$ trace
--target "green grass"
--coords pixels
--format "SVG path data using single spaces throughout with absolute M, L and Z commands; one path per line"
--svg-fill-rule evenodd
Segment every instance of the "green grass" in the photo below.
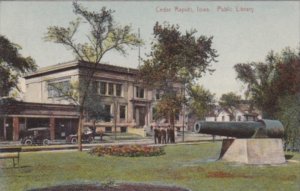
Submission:
M 43 187 L 61 184 L 107 182 L 111 180 L 118 182 L 137 182 L 157 184 L 164 184 L 175 185 L 189 188 L 194 191 L 227 190 L 233 191 L 236 190 L 267 190 L 274 191 L 285 190 L 289 191 L 293 190 L 297 191 L 300 190 L 300 163 L 294 162 L 279 166 L 259 166 L 239 165 L 220 162 L 211 162 L 210 159 L 217 158 L 221 144 L 219 143 L 203 143 L 195 145 L 172 145 L 165 147 L 166 154 L 158 157 L 139 157 L 135 158 L 123 157 L 114 157 L 110 156 L 100 157 L 92 156 L 85 152 L 80 153 L 76 151 L 66 152 L 47 152 L 21 153 L 21 168 L 11 168 L 11 160 L 1 160 L 3 163 L 0 169 L 0 190 L 16 191 L 39 187 Z M 294 154 L 293 160 L 300 161 L 300 154 Z M 225 175 L 224 177 L 213 177 L 218 174 Z

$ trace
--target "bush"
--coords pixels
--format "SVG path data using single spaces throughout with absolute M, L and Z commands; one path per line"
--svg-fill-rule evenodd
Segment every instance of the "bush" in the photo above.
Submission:
M 100 156 L 108 155 L 115 156 L 135 157 L 143 156 L 148 157 L 153 156 L 157 156 L 165 154 L 163 147 L 154 146 L 140 145 L 116 145 L 112 146 L 98 146 L 90 150 L 92 151 L 88 152 L 93 155 Z

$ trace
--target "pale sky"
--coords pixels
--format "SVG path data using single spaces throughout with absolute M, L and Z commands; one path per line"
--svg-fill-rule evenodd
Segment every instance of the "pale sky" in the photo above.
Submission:
M 270 50 L 277 52 L 288 46 L 294 49 L 299 48 L 300 36 L 300 1 L 265 1 L 261 2 L 225 1 L 216 1 L 212 2 L 204 1 L 132 1 L 82 1 L 81 4 L 91 10 L 99 10 L 104 6 L 116 11 L 114 15 L 115 21 L 121 25 L 130 24 L 136 34 L 140 27 L 141 38 L 145 41 L 145 46 L 141 48 L 141 58 L 149 51 L 150 43 L 153 38 L 152 30 L 156 21 L 161 23 L 166 21 L 172 24 L 178 24 L 183 32 L 193 28 L 197 30 L 196 36 L 204 35 L 213 37 L 213 47 L 217 50 L 219 55 L 217 63 L 213 63 L 213 68 L 217 70 L 211 75 L 206 75 L 198 82 L 219 97 L 222 93 L 235 92 L 242 95 L 242 84 L 236 80 L 236 74 L 233 68 L 234 64 L 255 61 L 264 61 L 265 57 Z M 24 56 L 32 56 L 40 67 L 47 66 L 75 59 L 72 53 L 59 44 L 44 41 L 43 38 L 48 26 L 67 26 L 70 21 L 76 19 L 72 7 L 72 1 L 0 1 L 0 34 L 5 36 L 11 41 L 18 44 L 23 48 L 21 52 Z M 138 49 L 128 50 L 128 55 L 124 57 L 114 52 L 106 56 L 103 61 L 111 64 L 135 68 L 138 64 Z M 81 32 L 78 37 L 82 40 L 86 35 Z

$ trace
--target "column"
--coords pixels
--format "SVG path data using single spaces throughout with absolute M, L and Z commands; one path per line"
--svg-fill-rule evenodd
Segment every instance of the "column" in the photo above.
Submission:
M 25 130 L 27 130 L 27 117 L 25 117 L 24 122 L 25 126 Z
M 127 115 L 128 113 L 127 117 L 127 121 L 128 123 L 132 123 L 134 116 L 133 118 L 134 113 L 133 104 L 130 100 L 134 98 L 133 90 L 133 86 L 132 83 L 129 83 L 127 89 L 128 87 L 127 98 L 128 102 Z
M 55 139 L 55 119 L 56 118 L 52 117 L 50 119 L 50 139 L 53 140 Z
M 17 117 L 13 117 L 13 141 L 18 141 L 19 139 L 19 118 Z

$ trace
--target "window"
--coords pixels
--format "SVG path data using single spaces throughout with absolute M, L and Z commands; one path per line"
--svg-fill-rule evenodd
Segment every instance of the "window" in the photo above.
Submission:
M 120 84 L 116 84 L 116 96 L 122 96 L 122 85 Z
M 121 134 L 122 133 L 126 133 L 127 131 L 127 127 L 120 127 Z
M 111 114 L 111 105 L 104 105 L 104 107 L 105 113 L 110 114 Z M 104 120 L 105 122 L 109 122 L 111 120 L 109 118 Z
M 238 121 L 241 121 L 241 116 L 238 116 Z
M 152 120 L 156 120 L 157 116 L 157 114 L 158 112 L 156 107 L 153 107 L 152 110 Z
M 114 84 L 113 83 L 109 83 L 109 88 L 108 86 L 109 90 L 108 88 L 108 94 L 110 95 L 114 95 Z
M 136 97 L 139 98 L 144 98 L 144 88 L 143 88 L 136 86 Z
M 160 94 L 158 93 L 156 93 L 156 100 L 159 100 L 160 98 Z
M 178 121 L 179 121 L 179 117 L 180 115 L 179 111 L 176 111 L 175 116 L 175 120 Z
M 109 133 L 112 132 L 112 127 L 105 127 L 105 132 Z
M 122 106 L 122 104 L 119 109 L 120 111 L 119 110 L 120 115 L 120 119 L 125 119 L 126 117 L 126 106 Z
M 225 121 L 225 116 L 222 116 L 222 121 Z
M 48 83 L 48 97 L 62 97 L 66 96 L 66 95 L 70 90 L 70 81 L 68 80 L 64 80 L 66 81 L 52 82 Z
M 106 86 L 107 88 L 107 83 L 105 82 L 100 82 L 100 94 L 102 95 L 106 95 L 106 91 L 107 89 Z
M 155 93 L 156 91 L 155 96 L 156 101 L 157 100 L 160 100 L 161 99 L 163 95 L 163 91 L 161 90 L 156 90 Z

